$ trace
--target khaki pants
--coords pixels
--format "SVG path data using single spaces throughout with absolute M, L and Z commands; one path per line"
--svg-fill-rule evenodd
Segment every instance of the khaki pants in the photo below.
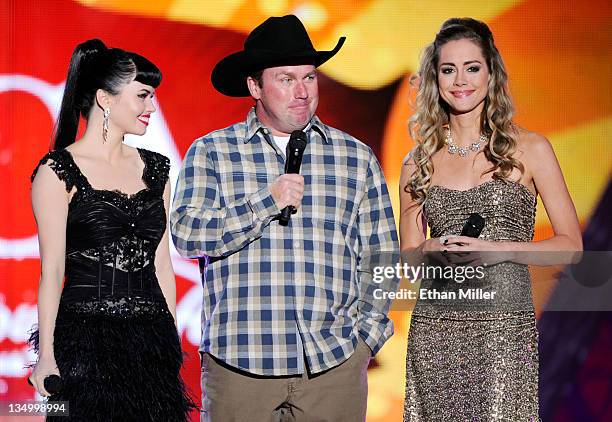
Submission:
M 358 345 L 352 356 L 340 365 L 320 374 L 305 374 L 297 376 L 279 377 L 271 377 L 255 376 L 228 366 L 207 354 L 203 354 L 201 378 L 202 386 L 202 403 L 201 422 L 338 422 L 364 422 L 366 417 L 367 397 L 367 370 L 372 352 L 363 340 L 359 339 Z

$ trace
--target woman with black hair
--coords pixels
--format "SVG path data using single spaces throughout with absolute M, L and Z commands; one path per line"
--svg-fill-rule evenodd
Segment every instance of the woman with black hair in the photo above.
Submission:
M 155 107 L 152 98 L 162 78 L 159 69 L 143 56 L 106 46 L 95 38 L 78 45 L 72 55 L 59 117 L 56 125 L 53 150 L 43 157 L 32 176 L 32 205 L 38 227 L 41 267 L 38 307 L 38 328 L 29 339 L 38 354 L 38 361 L 29 379 L 40 394 L 54 401 L 68 401 L 71 420 L 186 421 L 192 405 L 179 374 L 182 363 L 182 352 L 175 322 L 175 279 L 170 257 L 166 222 L 170 191 L 168 180 L 169 161 L 164 155 L 123 145 L 124 134 L 144 134 Z M 62 389 L 52 395 L 45 389 L 44 378 L 53 374 L 62 376 Z M 80 116 L 88 122 L 83 137 L 75 143 Z

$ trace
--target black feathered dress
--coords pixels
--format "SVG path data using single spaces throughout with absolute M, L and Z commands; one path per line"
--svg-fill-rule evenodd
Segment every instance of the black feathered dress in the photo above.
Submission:
M 143 175 L 146 188 L 132 195 L 114 191 L 94 189 L 80 170 L 68 150 L 53 151 L 43 157 L 39 165 L 47 163 L 65 184 L 68 192 L 77 187 L 69 205 L 66 235 L 65 281 L 56 320 L 54 335 L 54 354 L 64 386 L 59 393 L 50 397 L 52 401 L 68 401 L 70 417 L 56 419 L 63 421 L 187 421 L 194 406 L 179 375 L 183 359 L 178 333 L 157 280 L 154 264 L 155 252 L 166 228 L 166 217 L 163 194 L 169 171 L 169 160 L 161 154 L 139 149 L 139 153 L 145 165 Z M 31 345 L 38 351 L 38 331 L 34 331 L 30 338 Z

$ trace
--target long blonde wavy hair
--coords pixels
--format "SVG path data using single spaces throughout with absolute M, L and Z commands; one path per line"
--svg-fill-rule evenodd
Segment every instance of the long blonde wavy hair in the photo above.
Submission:
M 512 121 L 514 109 L 509 93 L 507 72 L 500 54 L 494 43 L 493 36 L 486 23 L 469 18 L 454 18 L 446 21 L 432 43 L 423 50 L 419 71 L 413 79 L 419 82 L 416 100 L 416 109 L 409 121 L 410 136 L 415 140 L 416 146 L 410 157 L 416 167 L 404 188 L 419 204 L 424 202 L 429 188 L 434 170 L 432 158 L 437 151 L 444 147 L 449 116 L 449 105 L 440 97 L 438 83 L 438 62 L 442 46 L 453 40 L 468 39 L 480 47 L 489 71 L 488 89 L 481 117 L 481 131 L 491 139 L 484 151 L 486 157 L 493 165 L 484 174 L 494 171 L 493 178 L 507 180 L 515 168 L 524 171 L 522 164 L 512 156 L 517 150 L 518 131 Z

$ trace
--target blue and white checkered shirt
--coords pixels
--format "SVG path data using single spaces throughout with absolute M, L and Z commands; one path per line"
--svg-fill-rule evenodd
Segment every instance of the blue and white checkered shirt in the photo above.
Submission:
M 396 229 L 386 184 L 379 163 L 370 148 L 349 135 L 323 124 L 315 115 L 307 128 L 308 140 L 300 172 L 306 181 L 302 203 L 285 228 L 277 220 L 280 211 L 269 191 L 270 184 L 284 172 L 285 158 L 273 141 L 270 131 L 261 124 L 252 108 L 245 121 L 211 133 L 195 141 L 187 152 L 178 181 L 170 220 L 173 239 L 178 251 L 187 257 L 200 259 L 203 282 L 202 337 L 200 351 L 209 353 L 232 366 L 254 374 L 270 376 L 303 374 L 305 358 L 311 372 L 316 373 L 338 366 L 354 352 L 359 334 L 375 354 L 393 333 L 393 326 L 387 315 L 390 301 L 373 299 L 372 255 L 386 256 L 390 264 L 399 254 Z

